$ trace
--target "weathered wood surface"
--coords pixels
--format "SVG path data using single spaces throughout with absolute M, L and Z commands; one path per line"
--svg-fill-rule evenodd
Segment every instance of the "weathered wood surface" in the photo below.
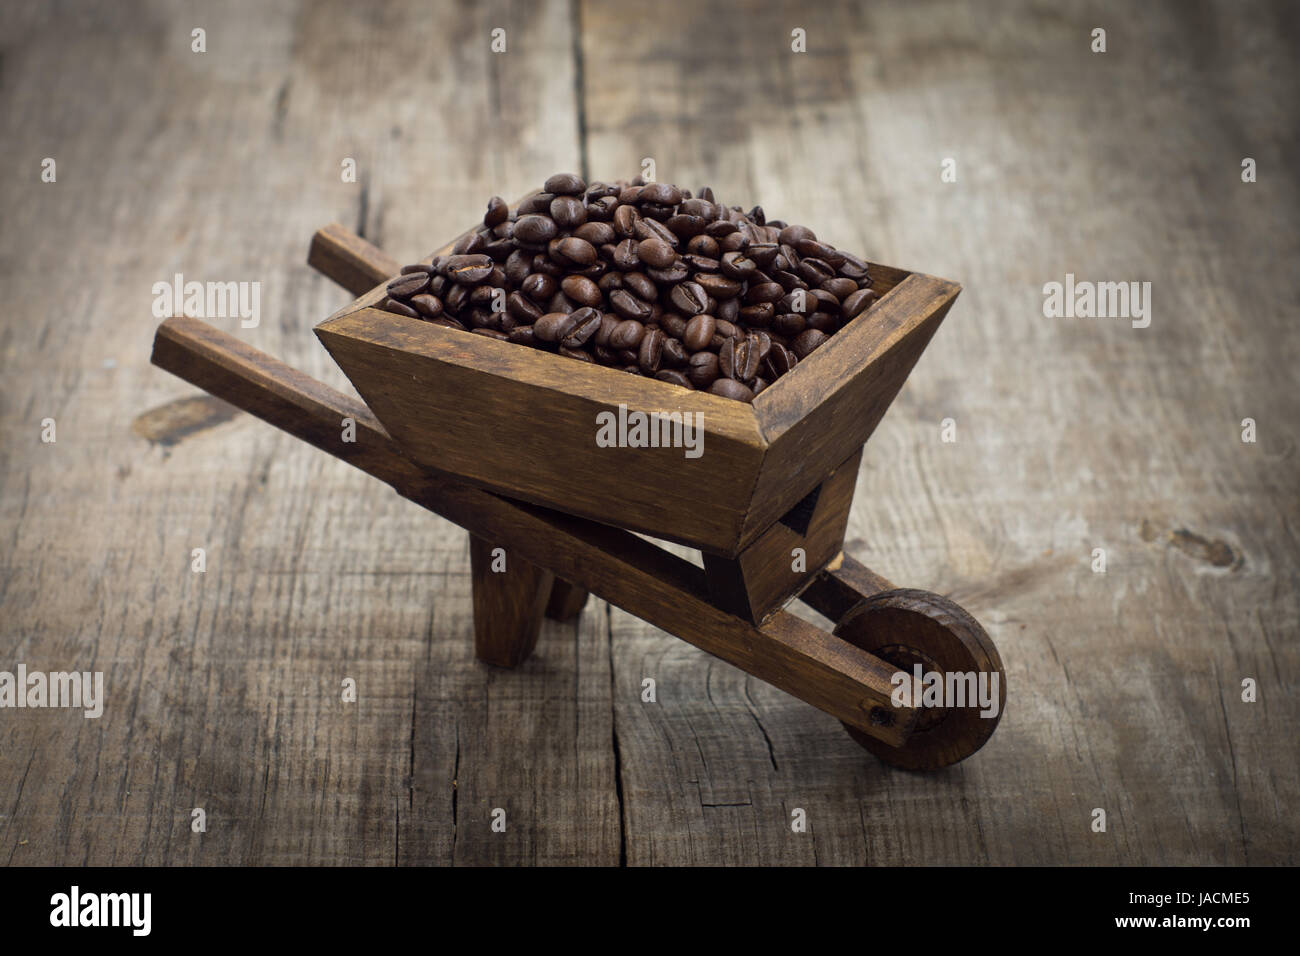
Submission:
M 98 721 L 64 711 L 0 710 L 0 859 L 10 863 L 1295 863 L 1300 599 L 1295 482 L 1297 241 L 1295 9 L 1282 5 L 982 4 L 941 5 L 614 4 L 197 6 L 8 4 L 0 9 L 0 133 L 6 146 L 0 276 L 8 308 L 0 324 L 0 668 L 104 670 L 109 699 Z M 535 654 L 514 672 L 474 662 L 468 536 L 330 457 L 212 401 L 149 365 L 151 284 L 172 278 L 262 281 L 262 324 L 230 332 L 341 389 L 348 385 L 309 330 L 348 298 L 302 265 L 311 232 L 337 218 L 400 259 L 417 258 L 479 213 L 488 194 L 518 195 L 558 168 L 630 176 L 649 155 L 665 178 L 813 225 L 824 238 L 879 260 L 958 280 L 965 290 L 867 446 L 848 534 L 850 551 L 896 583 L 949 593 L 989 630 L 1009 673 L 1008 709 L 992 741 L 970 761 L 931 776 L 891 770 L 862 752 L 831 718 L 594 598 L 572 623 L 545 622 Z M 1153 323 L 1043 318 L 1041 286 L 1070 272 L 1082 279 L 1152 281 Z M 1093 27 L 1108 29 L 1108 53 L 1088 52 Z M 494 26 L 507 28 L 508 53 L 488 52 Z M 789 53 L 792 28 L 807 30 L 808 54 Z M 1258 680 L 1259 702 L 1240 702 L 1241 678 Z M 357 159 L 359 183 L 339 182 L 343 158 Z M 1259 161 L 1259 183 L 1240 182 L 1245 156 Z M 190 832 L 191 808 L 207 809 L 207 833 Z M 190 572 L 193 547 L 207 548 L 207 573 Z M 202 26 L 209 52 L 190 53 L 190 30 Z M 57 159 L 58 183 L 39 181 L 45 156 Z M 57 443 L 39 442 L 44 417 L 57 419 Z M 1257 421 L 1259 443 L 1240 442 L 1244 417 Z M 1092 808 L 1108 810 L 1108 832 L 1092 833 Z M 793 809 L 807 810 L 808 833 L 790 832 Z M 939 181 L 943 158 L 956 159 L 957 183 Z M 357 703 L 340 701 L 343 678 L 357 679 Z M 492 808 L 506 809 L 506 833 L 490 830 Z M 1090 570 L 1096 547 L 1108 550 L 1105 575 Z

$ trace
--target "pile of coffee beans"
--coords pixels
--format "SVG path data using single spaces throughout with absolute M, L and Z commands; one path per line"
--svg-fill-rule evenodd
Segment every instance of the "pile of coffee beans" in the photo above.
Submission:
M 867 262 L 818 240 L 811 229 L 765 218 L 762 207 L 723 206 L 706 186 L 695 195 L 672 184 L 641 180 L 586 183 L 575 174 L 561 173 L 547 179 L 541 191 L 522 202 L 513 214 L 500 197 L 491 198 L 482 225 L 459 239 L 449 255 L 406 267 L 388 285 L 381 307 L 391 312 L 621 370 L 743 401 L 751 400 L 874 302 Z

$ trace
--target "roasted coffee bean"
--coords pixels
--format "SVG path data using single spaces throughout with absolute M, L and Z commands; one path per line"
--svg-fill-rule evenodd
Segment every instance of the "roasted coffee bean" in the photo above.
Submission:
M 521 293 L 516 291 L 508 294 L 506 300 L 506 309 L 508 314 L 521 324 L 530 324 L 543 314 L 541 309 L 538 305 Z
M 579 275 L 570 275 L 561 281 L 561 289 L 569 299 L 584 306 L 593 307 L 601 305 L 604 300 L 604 296 L 597 284 L 590 279 Z
M 869 266 L 865 261 L 855 256 L 842 253 L 844 260 L 838 271 L 843 276 L 860 282 L 865 279 L 869 285 Z
M 688 253 L 682 257 L 689 268 L 696 273 L 701 273 L 716 274 L 719 269 L 719 259 L 708 257 Z
M 752 385 L 752 391 L 755 398 L 770 385 L 763 377 L 756 377 Z
M 685 280 L 689 275 L 689 269 L 685 261 L 680 258 L 664 269 L 648 268 L 645 273 L 654 281 L 664 284 L 674 284 Z
M 757 375 L 760 358 L 757 344 L 751 336 L 741 340 L 728 340 L 735 342 L 733 349 L 733 377 L 741 381 L 749 382 Z
M 402 274 L 388 283 L 386 290 L 390 297 L 404 299 L 422 292 L 428 288 L 430 281 L 430 273 L 423 271 Z
M 749 286 L 744 298 L 746 304 L 755 304 L 765 302 L 774 302 L 782 297 L 785 290 L 777 282 L 760 282 Z
M 431 274 L 435 271 L 433 265 L 419 263 L 402 266 L 401 275 L 422 272 L 426 274 Z
M 826 334 L 814 328 L 809 328 L 795 338 L 791 346 L 791 350 L 799 359 L 804 359 L 828 339 Z
M 735 354 L 736 340 L 732 338 L 724 338 L 718 352 L 719 372 L 723 377 L 736 378 L 736 358 Z
M 543 191 L 557 195 L 581 195 L 587 188 L 586 183 L 577 174 L 567 173 L 557 173 L 548 178 L 543 187 Z
M 766 362 L 774 378 L 788 373 L 797 363 L 797 358 L 785 345 L 773 342 L 767 357 Z
M 679 214 L 670 216 L 664 223 L 669 230 L 681 240 L 688 240 L 702 236 L 707 226 L 707 221 L 700 216 Z
M 489 256 L 478 254 L 450 255 L 443 266 L 443 273 L 450 279 L 459 283 L 472 284 L 481 282 L 489 276 L 495 264 Z
M 587 352 L 580 349 L 576 349 L 564 346 L 560 346 L 557 350 L 557 354 L 562 356 L 589 363 L 594 363 L 593 357 Z
M 532 328 L 537 339 L 544 342 L 559 342 L 572 331 L 575 323 L 571 313 L 551 312 L 543 315 L 534 322 Z
M 460 331 L 467 331 L 466 326 L 458 320 L 444 314 L 437 318 L 429 320 L 430 324 L 454 329 Z
M 857 283 L 853 280 L 846 277 L 838 276 L 823 282 L 820 288 L 836 297 L 841 302 L 858 290 Z
M 388 312 L 414 318 L 418 318 L 419 314 L 415 309 L 405 303 L 390 297 L 385 297 L 381 303 L 381 308 Z
M 639 268 L 638 241 L 629 238 L 623 240 L 616 246 L 613 261 L 614 266 L 623 271 L 629 271 Z
M 720 301 L 717 307 L 713 314 L 720 320 L 725 320 L 734 323 L 739 322 L 741 310 L 739 298 L 732 298 Z
M 541 273 L 534 273 L 525 278 L 521 285 L 521 291 L 535 302 L 541 303 L 549 300 L 555 293 L 558 287 L 556 280 L 549 275 Z
M 753 391 L 742 383 L 729 378 L 718 378 L 707 388 L 710 393 L 726 398 L 746 402 L 752 402 L 754 397 Z
M 662 360 L 664 365 L 672 367 L 678 367 L 686 365 L 690 355 L 680 340 L 669 335 L 665 335 L 662 347 Z
M 587 222 L 574 230 L 574 237 L 587 241 L 598 248 L 604 245 L 615 243 L 616 235 L 611 225 L 604 222 Z
M 649 305 L 626 290 L 620 289 L 612 293 L 609 298 L 611 307 L 623 318 L 644 321 L 650 317 L 651 309 Z
M 509 216 L 508 204 L 498 196 L 494 196 L 488 202 L 487 211 L 484 216 L 483 222 L 486 227 L 493 228 L 505 222 Z
M 532 325 L 522 325 L 514 328 L 507 333 L 508 342 L 529 346 L 535 346 L 537 343 Z
M 593 345 L 609 349 L 612 332 L 623 320 L 613 313 L 602 313 L 600 325 L 591 341 Z
M 641 203 L 654 203 L 670 207 L 675 206 L 683 200 L 680 190 L 672 184 L 654 182 L 641 187 L 638 198 Z
M 596 262 L 597 258 L 596 248 L 586 240 L 574 237 L 570 237 L 559 240 L 555 250 L 558 255 L 579 268 L 589 266 Z
M 669 298 L 674 307 L 681 313 L 685 315 L 694 315 L 705 311 L 707 304 L 707 296 L 704 290 L 698 283 L 687 281 L 675 285 L 670 293 Z
M 719 247 L 716 239 L 706 235 L 697 235 L 688 242 L 686 250 L 688 254 L 700 255 L 715 259 L 719 258 Z
M 838 317 L 829 314 L 825 312 L 818 311 L 807 316 L 807 325 L 809 329 L 814 329 L 829 335 L 839 327 L 839 322 Z
M 798 225 L 789 225 L 781 230 L 779 241 L 783 244 L 794 246 L 799 242 L 804 240 L 815 241 L 816 237 L 813 231 L 804 226 Z
M 683 337 L 683 343 L 691 352 L 698 352 L 707 348 L 716 331 L 716 320 L 712 316 L 705 314 L 697 314 L 687 323 Z
M 452 283 L 443 297 L 445 308 L 453 314 L 458 314 L 468 306 L 469 294 L 472 287 L 457 283 Z
M 654 377 L 658 380 L 670 383 L 688 389 L 693 389 L 694 387 L 690 379 L 683 373 L 675 369 L 662 369 L 656 373 Z
M 617 234 L 625 238 L 634 237 L 636 224 L 639 220 L 639 216 L 634 206 L 630 205 L 621 205 L 614 210 L 612 224 Z
M 784 336 L 792 338 L 802 333 L 807 325 L 805 316 L 798 313 L 781 313 L 776 315 L 772 323 L 772 330 Z
M 638 258 L 651 267 L 663 269 L 672 264 L 676 257 L 676 253 L 673 248 L 661 239 L 652 237 L 640 241 L 637 247 Z
M 829 292 L 823 289 L 811 289 L 806 292 L 805 305 L 814 305 L 813 311 L 825 312 L 837 316 L 843 311 L 839 299 Z
M 661 240 L 671 248 L 675 250 L 679 243 L 677 237 L 662 224 L 652 219 L 641 219 L 634 225 L 634 237 L 640 240 L 655 238 Z
M 549 207 L 550 216 L 561 229 L 574 229 L 584 224 L 587 220 L 586 208 L 579 198 L 571 196 L 557 196 L 551 203 Z
M 738 318 L 740 323 L 753 328 L 766 328 L 771 325 L 776 314 L 776 309 L 773 303 L 767 302 L 740 307 Z
M 869 309 L 875 298 L 875 293 L 870 289 L 858 289 L 843 300 L 842 307 L 844 316 L 848 319 L 854 318 Z
M 659 329 L 651 329 L 645 333 L 641 340 L 638 352 L 638 364 L 644 372 L 655 372 L 660 368 L 665 337 Z
M 518 217 L 535 214 L 544 214 L 548 212 L 550 202 L 554 198 L 554 194 L 544 191 L 528 197 L 521 201 L 516 211 Z
M 712 352 L 702 351 L 691 355 L 688 361 L 686 373 L 694 385 L 698 388 L 707 388 L 719 375 L 718 356 Z
M 508 341 L 508 336 L 500 331 L 494 329 L 483 327 L 478 327 L 471 330 L 472 333 L 500 341 Z
M 653 303 L 658 297 L 658 290 L 654 283 L 645 275 L 639 272 L 627 272 L 622 274 L 623 287 L 648 303 Z
M 724 276 L 711 273 L 703 273 L 696 276 L 696 283 L 715 299 L 729 299 L 734 298 L 742 292 L 742 283 Z
M 425 293 L 410 297 L 409 305 L 423 316 L 429 318 L 436 318 L 443 312 L 443 303 L 437 297 L 430 294 Z
M 579 348 L 595 335 L 602 325 L 602 314 L 593 308 L 583 307 L 568 315 L 573 325 L 561 340 L 561 344 L 567 348 L 574 349 Z
M 543 244 L 556 237 L 559 230 L 555 221 L 548 216 L 533 214 L 520 216 L 515 222 L 512 235 L 514 239 L 523 242 L 537 244 Z
M 638 349 L 645 331 L 643 324 L 639 320 L 629 319 L 620 322 L 612 331 L 609 338 L 609 347 L 619 351 L 633 350 Z

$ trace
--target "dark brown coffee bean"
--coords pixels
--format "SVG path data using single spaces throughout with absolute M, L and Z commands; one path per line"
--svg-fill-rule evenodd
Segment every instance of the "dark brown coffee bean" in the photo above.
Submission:
M 587 222 L 574 230 L 574 237 L 587 241 L 597 248 L 607 244 L 613 244 L 616 238 L 616 234 L 611 226 L 604 222 Z
M 759 363 L 758 345 L 751 337 L 743 340 L 729 340 L 735 342 L 733 350 L 733 377 L 741 381 L 749 382 L 757 375 Z
M 755 328 L 766 328 L 771 325 L 776 314 L 775 304 L 769 302 L 746 306 L 739 309 L 739 321 L 747 326 Z
M 580 199 L 572 196 L 557 196 L 551 203 L 549 207 L 550 216 L 561 229 L 575 229 L 585 223 L 587 219 L 587 211 Z
M 791 346 L 791 350 L 799 359 L 804 359 L 827 340 L 828 336 L 824 333 L 814 328 L 809 328 L 796 337 Z
M 719 372 L 722 377 L 735 378 L 736 365 L 735 358 L 735 348 L 736 340 L 732 338 L 724 338 L 718 352 Z
M 689 270 L 684 261 L 680 258 L 664 269 L 647 268 L 646 273 L 650 278 L 656 282 L 667 285 L 678 283 L 689 277 Z
M 531 267 L 532 255 L 525 250 L 516 249 L 507 259 L 504 266 L 504 271 L 509 283 L 518 285 L 531 273 Z
M 715 324 L 716 334 L 726 338 L 735 338 L 739 337 L 743 334 L 741 329 L 735 323 L 720 319 L 716 319 Z
M 601 305 L 605 299 L 598 285 L 590 279 L 579 275 L 570 275 L 562 280 L 560 286 L 565 295 L 573 301 L 583 306 L 594 307 Z
M 870 289 L 859 289 L 843 299 L 843 314 L 848 320 L 856 317 L 869 309 L 876 297 L 874 292 Z
M 612 293 L 609 298 L 611 307 L 623 318 L 644 321 L 650 317 L 651 308 L 645 302 L 625 290 L 620 289 Z
M 667 335 L 679 340 L 683 339 L 688 324 L 685 318 L 673 312 L 661 312 L 657 321 L 659 325 Z
M 562 291 L 557 291 L 546 304 L 546 311 L 551 312 L 556 312 L 571 313 L 578 308 Z
M 612 331 L 609 338 L 609 347 L 614 350 L 625 351 L 638 349 L 645 332 L 643 324 L 637 320 L 629 319 L 620 322 Z
M 443 303 L 435 296 L 426 293 L 413 296 L 409 301 L 411 306 L 422 315 L 429 318 L 435 318 L 443 312 Z
M 507 335 L 508 341 L 517 344 L 525 345 L 531 347 L 537 344 L 534 331 L 532 325 L 521 325 L 509 331 Z
M 486 242 L 482 235 L 475 233 L 470 233 L 460 237 L 453 246 L 452 251 L 452 255 L 461 255 L 481 252 L 482 249 Z
M 401 274 L 405 275 L 413 273 L 423 272 L 427 274 L 432 274 L 435 270 L 433 265 L 421 263 L 406 265 L 401 268 Z
M 593 308 L 583 307 L 570 314 L 569 318 L 573 324 L 569 331 L 561 338 L 561 344 L 566 347 L 574 349 L 579 348 L 595 335 L 602 325 L 602 314 Z
M 803 315 L 796 313 L 782 313 L 776 315 L 772 322 L 772 329 L 779 334 L 790 337 L 796 336 L 803 332 L 806 327 L 806 320 Z
M 622 275 L 623 286 L 644 301 L 652 303 L 658 299 L 658 290 L 654 283 L 645 275 L 639 272 L 627 272 Z
M 616 246 L 613 263 L 616 268 L 626 272 L 639 268 L 640 264 L 637 239 L 625 239 Z
M 545 342 L 558 342 L 571 332 L 575 323 L 571 313 L 551 312 L 540 316 L 533 324 L 534 335 L 539 340 Z
M 450 255 L 443 268 L 444 274 L 450 279 L 458 283 L 473 284 L 481 282 L 488 277 L 495 265 L 489 256 L 480 254 Z
M 483 222 L 486 227 L 493 228 L 505 222 L 509 216 L 508 204 L 500 196 L 492 196 L 488 203 L 487 210 L 484 216 Z
M 653 372 L 658 370 L 661 364 L 664 339 L 664 335 L 659 329 L 651 329 L 645 333 L 641 340 L 638 352 L 638 364 L 644 372 Z
M 548 213 L 550 201 L 554 198 L 554 194 L 547 192 L 540 192 L 528 197 L 521 201 L 516 211 L 518 217 L 522 217 L 526 215 L 543 214 Z
M 783 244 L 794 246 L 799 242 L 805 240 L 811 240 L 815 241 L 816 237 L 813 231 L 804 226 L 798 225 L 789 225 L 781 230 L 779 241 Z
M 422 292 L 428 288 L 430 281 L 430 275 L 425 271 L 405 273 L 390 281 L 385 289 L 391 297 L 404 299 Z
M 597 261 L 597 252 L 595 247 L 585 240 L 574 237 L 558 240 L 553 258 L 562 258 L 579 268 L 590 266 Z
M 752 402 L 754 395 L 753 391 L 744 384 L 729 378 L 719 378 L 709 386 L 708 391 L 713 394 L 726 398 L 746 402 Z
M 641 203 L 653 203 L 668 206 L 675 206 L 683 200 L 680 190 L 672 184 L 654 182 L 641 187 L 638 198 Z
M 640 240 L 655 238 L 659 239 L 675 250 L 679 243 L 677 237 L 662 224 L 652 219 L 641 219 L 634 225 L 634 237 Z
M 593 358 L 587 351 L 562 346 L 557 349 L 557 354 L 569 358 L 588 363 L 595 363 Z
M 699 235 L 692 238 L 688 243 L 686 248 L 689 254 L 699 255 L 717 259 L 720 254 L 717 240 L 707 235 Z
M 612 350 L 610 346 L 610 339 L 613 331 L 623 320 L 613 313 L 602 313 L 600 326 L 591 341 L 593 345 Z
M 634 206 L 630 205 L 621 205 L 615 209 L 612 221 L 613 227 L 617 234 L 625 238 L 634 237 L 636 224 L 639 220 L 639 216 Z
M 681 313 L 689 316 L 704 312 L 707 305 L 706 293 L 700 285 L 694 282 L 687 281 L 680 283 L 673 287 L 669 297 L 674 307 Z
M 718 357 L 714 352 L 700 351 L 689 357 L 686 373 L 697 388 L 706 388 L 719 377 Z
M 681 341 L 666 334 L 662 346 L 662 360 L 664 365 L 672 367 L 680 367 L 686 365 L 690 356 Z
M 577 174 L 567 173 L 557 173 L 548 178 L 543 187 L 544 192 L 560 195 L 581 195 L 587 188 L 586 183 Z
M 548 216 L 532 214 L 520 216 L 515 223 L 512 235 L 518 241 L 536 244 L 544 244 L 555 238 L 558 231 L 558 227 L 555 221 Z
M 506 298 L 506 310 L 519 324 L 530 324 L 543 314 L 539 306 L 521 292 L 516 291 L 508 294 Z
M 637 248 L 639 259 L 651 267 L 663 269 L 672 264 L 676 257 L 674 249 L 661 239 L 655 238 L 648 238 L 640 241 Z
M 755 397 L 756 397 L 768 387 L 770 383 L 761 377 L 756 377 L 752 385 L 752 391 Z
M 742 289 L 742 283 L 718 274 L 705 273 L 697 275 L 695 281 L 701 287 L 711 296 L 716 299 L 722 300 L 734 298 L 740 294 Z
M 788 373 L 797 363 L 797 358 L 786 346 L 774 342 L 766 360 L 774 378 Z
M 733 298 L 720 301 L 714 312 L 715 317 L 720 320 L 725 320 L 734 323 L 740 320 L 740 314 L 741 310 L 739 298 Z
M 475 328 L 471 330 L 472 333 L 496 340 L 501 341 L 508 341 L 508 336 L 498 330 L 483 327 L 481 328 Z
M 398 300 L 386 296 L 381 303 L 381 309 L 396 314 L 418 319 L 419 314 L 414 308 Z
M 817 330 L 829 335 L 839 328 L 839 317 L 823 312 L 818 311 L 807 316 L 807 322 L 808 328 Z
M 713 316 L 705 314 L 697 314 L 687 323 L 683 338 L 683 343 L 691 352 L 698 352 L 707 348 L 716 331 L 716 322 Z
M 703 235 L 708 223 L 700 216 L 679 214 L 670 216 L 664 223 L 669 230 L 681 240 L 689 240 L 700 237 L 709 238 Z
M 688 389 L 693 389 L 694 387 L 691 381 L 686 375 L 679 371 L 674 369 L 661 369 L 654 376 L 657 380 L 667 382 Z
M 841 275 L 859 282 L 866 279 L 869 285 L 869 266 L 866 261 L 848 254 L 843 254 L 845 262 L 837 269 Z
M 555 279 L 548 275 L 540 273 L 533 273 L 525 278 L 521 285 L 521 291 L 535 302 L 546 302 L 554 295 L 558 287 Z
M 747 304 L 754 304 L 764 302 L 776 302 L 784 293 L 782 286 L 775 282 L 761 282 L 755 284 L 751 284 L 744 297 Z
M 454 329 L 462 332 L 467 330 L 464 324 L 456 319 L 445 314 L 437 318 L 429 320 L 429 324 Z
M 841 276 L 837 276 L 823 282 L 820 288 L 836 297 L 841 302 L 858 290 L 857 284 L 854 280 Z
M 814 306 L 814 310 L 838 316 L 842 310 L 839 299 L 825 289 L 815 288 L 807 291 L 809 299 L 805 302 Z

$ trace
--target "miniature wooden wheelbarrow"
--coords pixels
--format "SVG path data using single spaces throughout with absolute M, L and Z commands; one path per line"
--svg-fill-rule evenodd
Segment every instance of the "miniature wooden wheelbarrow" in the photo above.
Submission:
M 470 531 L 475 651 L 488 664 L 515 667 L 532 653 L 544 615 L 565 621 L 580 612 L 590 592 L 840 719 L 857 742 L 889 764 L 909 769 L 936 769 L 972 755 L 992 735 L 1005 704 L 1006 682 L 998 652 L 980 625 L 956 603 L 931 592 L 898 588 L 841 551 L 863 447 L 960 290 L 953 282 L 886 267 L 870 267 L 879 302 L 748 404 L 373 309 L 400 264 L 336 224 L 314 236 L 308 263 L 359 297 L 315 330 L 367 403 L 361 404 L 200 321 L 177 316 L 156 330 L 153 363 L 378 478 L 405 497 Z M 605 448 L 595 443 L 598 413 L 697 413 L 703 430 L 702 455 L 689 459 L 680 447 Z M 918 665 L 922 674 L 971 675 L 994 689 L 995 708 L 944 698 L 928 702 L 914 681 Z M 782 609 L 795 597 L 838 624 L 832 634 Z M 634 531 L 701 549 L 703 569 L 638 536 Z M 506 551 L 505 571 L 493 570 L 495 548 Z

